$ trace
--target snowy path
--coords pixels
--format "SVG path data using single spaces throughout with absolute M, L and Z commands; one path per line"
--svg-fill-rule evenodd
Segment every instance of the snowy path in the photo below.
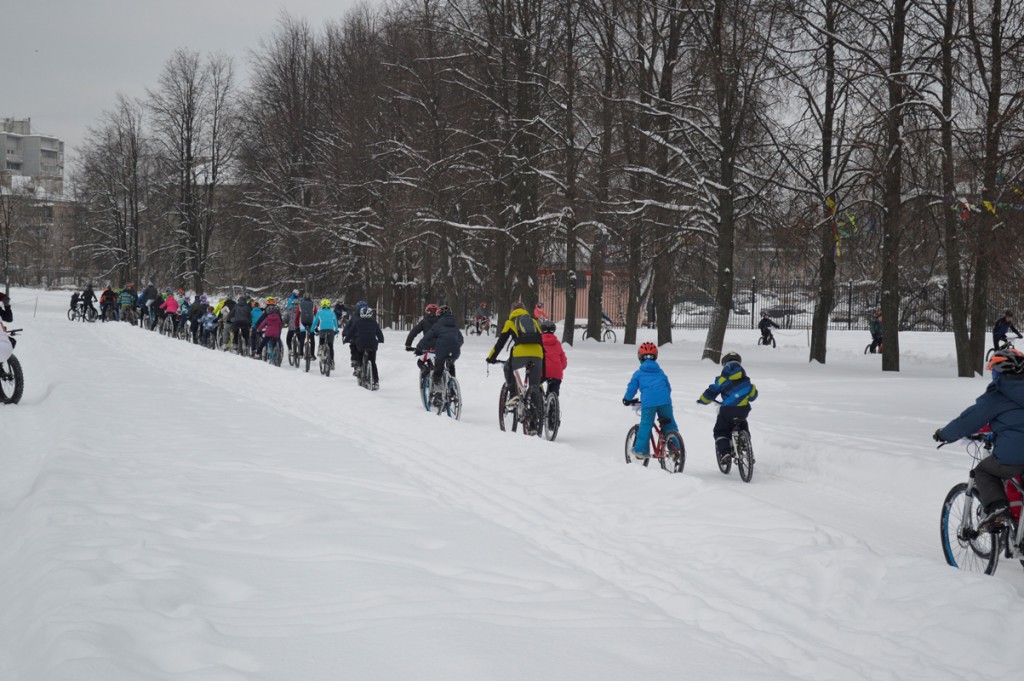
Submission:
M 563 395 L 564 427 L 556 444 L 498 432 L 495 421 L 500 372 L 484 373 L 485 339 L 469 338 L 459 368 L 466 404 L 462 423 L 439 418 L 417 408 L 415 367 L 400 347 L 405 333 L 391 332 L 381 354 L 382 390 L 361 391 L 349 375 L 324 377 L 222 355 L 120 325 L 72 324 L 63 318 L 66 295 L 18 291 L 15 326 L 27 329 L 17 350 L 29 381 L 22 405 L 0 408 L 3 427 L 0 487 L 0 571 L 0 679 L 562 679 L 959 679 L 999 677 L 1024 662 L 1012 633 L 1023 623 L 1024 572 L 1006 561 L 995 578 L 963 574 L 944 566 L 938 544 L 938 510 L 948 488 L 964 477 L 969 460 L 960 452 L 930 448 L 927 435 L 974 399 L 984 383 L 948 377 L 949 336 L 907 334 L 914 348 L 900 376 L 881 375 L 858 335 L 839 335 L 828 367 L 808 366 L 803 336 L 789 334 L 775 351 L 752 347 L 753 334 L 735 336 L 762 394 L 752 418 L 758 460 L 752 485 L 716 471 L 710 432 L 715 412 L 692 403 L 716 370 L 698 360 L 701 335 L 687 335 L 663 352 L 689 454 L 684 476 L 624 465 L 621 445 L 634 416 L 618 402 L 635 360 L 629 346 L 573 347 Z M 36 319 L 29 301 L 40 296 Z

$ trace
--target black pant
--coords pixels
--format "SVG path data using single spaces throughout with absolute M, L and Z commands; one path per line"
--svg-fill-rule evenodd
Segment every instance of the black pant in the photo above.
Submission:
M 304 347 L 307 336 L 310 338 L 312 354 L 315 356 L 316 350 L 316 338 L 312 331 L 307 329 L 305 330 L 297 330 L 296 334 L 298 338 L 300 352 L 300 356 L 304 356 Z
M 868 351 L 873 354 L 876 353 L 877 348 L 881 347 L 882 341 L 882 336 L 876 336 L 872 335 L 872 342 Z
M 545 379 L 547 384 L 547 393 L 557 395 L 560 391 L 560 386 L 563 379 L 556 379 L 548 378 L 550 379 Z
M 990 510 L 992 506 L 999 502 L 1005 504 L 1007 500 L 1004 481 L 1017 475 L 1024 474 L 1024 465 L 1001 464 L 994 456 L 990 455 L 981 461 L 974 470 L 976 489 L 986 511 Z
M 319 331 L 321 347 L 325 342 L 328 349 L 328 355 L 331 362 L 333 363 L 334 359 L 334 339 L 337 332 L 332 330 Z
M 733 419 L 738 418 L 746 419 L 752 408 L 749 406 L 724 406 L 720 407 L 716 423 L 713 430 L 713 434 L 715 438 L 716 451 L 719 453 L 726 453 L 731 451 L 731 434 L 733 426 Z M 749 428 L 745 426 L 744 429 L 749 432 Z
M 372 370 L 372 378 L 374 383 L 379 383 L 379 375 L 376 360 L 377 349 L 366 349 L 357 351 L 360 358 L 360 365 L 364 354 L 367 356 L 367 360 L 370 362 Z
M 237 351 L 241 351 L 241 342 L 245 342 L 248 343 L 250 326 L 244 322 L 238 321 L 232 321 L 232 336 L 235 347 Z

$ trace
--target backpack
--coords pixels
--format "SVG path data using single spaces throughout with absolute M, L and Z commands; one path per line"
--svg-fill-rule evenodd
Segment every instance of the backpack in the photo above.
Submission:
M 314 318 L 314 311 L 315 305 L 311 299 L 304 299 L 299 302 L 300 317 L 300 321 L 303 326 L 309 328 L 313 324 Z
M 517 338 L 516 344 L 538 344 L 542 343 L 541 335 L 533 318 L 528 314 L 524 314 L 515 318 L 515 330 Z

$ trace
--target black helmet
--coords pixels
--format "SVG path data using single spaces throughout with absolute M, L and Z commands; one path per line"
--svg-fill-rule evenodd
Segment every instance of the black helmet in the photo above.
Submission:
M 761 317 L 764 318 L 770 317 L 767 311 L 762 311 L 761 313 Z
M 447 304 L 442 304 L 437 307 L 437 316 L 440 317 L 446 315 L 451 315 L 451 309 Z
M 1013 312 L 1010 310 L 1006 310 L 1004 314 L 1004 316 L 1008 317 L 1012 317 L 1013 316 Z
M 734 352 L 728 352 L 722 355 L 721 361 L 721 365 L 724 366 L 730 362 L 734 362 L 741 363 L 742 359 L 738 353 Z

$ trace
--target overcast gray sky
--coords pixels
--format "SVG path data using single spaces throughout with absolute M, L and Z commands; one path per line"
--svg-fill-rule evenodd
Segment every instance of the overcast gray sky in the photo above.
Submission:
M 103 112 L 114 108 L 117 93 L 140 97 L 156 85 L 161 69 L 174 50 L 182 46 L 203 53 L 222 52 L 234 58 L 240 83 L 247 82 L 249 51 L 256 48 L 260 39 L 274 32 L 283 11 L 308 21 L 317 30 L 328 20 L 340 18 L 357 4 L 356 0 L 143 0 L 0 0 L 0 83 L 0 117 L 32 118 L 33 130 L 65 139 L 67 162 L 72 162 L 89 126 L 96 126 Z M 378 5 L 382 0 L 370 0 L 365 4 Z

